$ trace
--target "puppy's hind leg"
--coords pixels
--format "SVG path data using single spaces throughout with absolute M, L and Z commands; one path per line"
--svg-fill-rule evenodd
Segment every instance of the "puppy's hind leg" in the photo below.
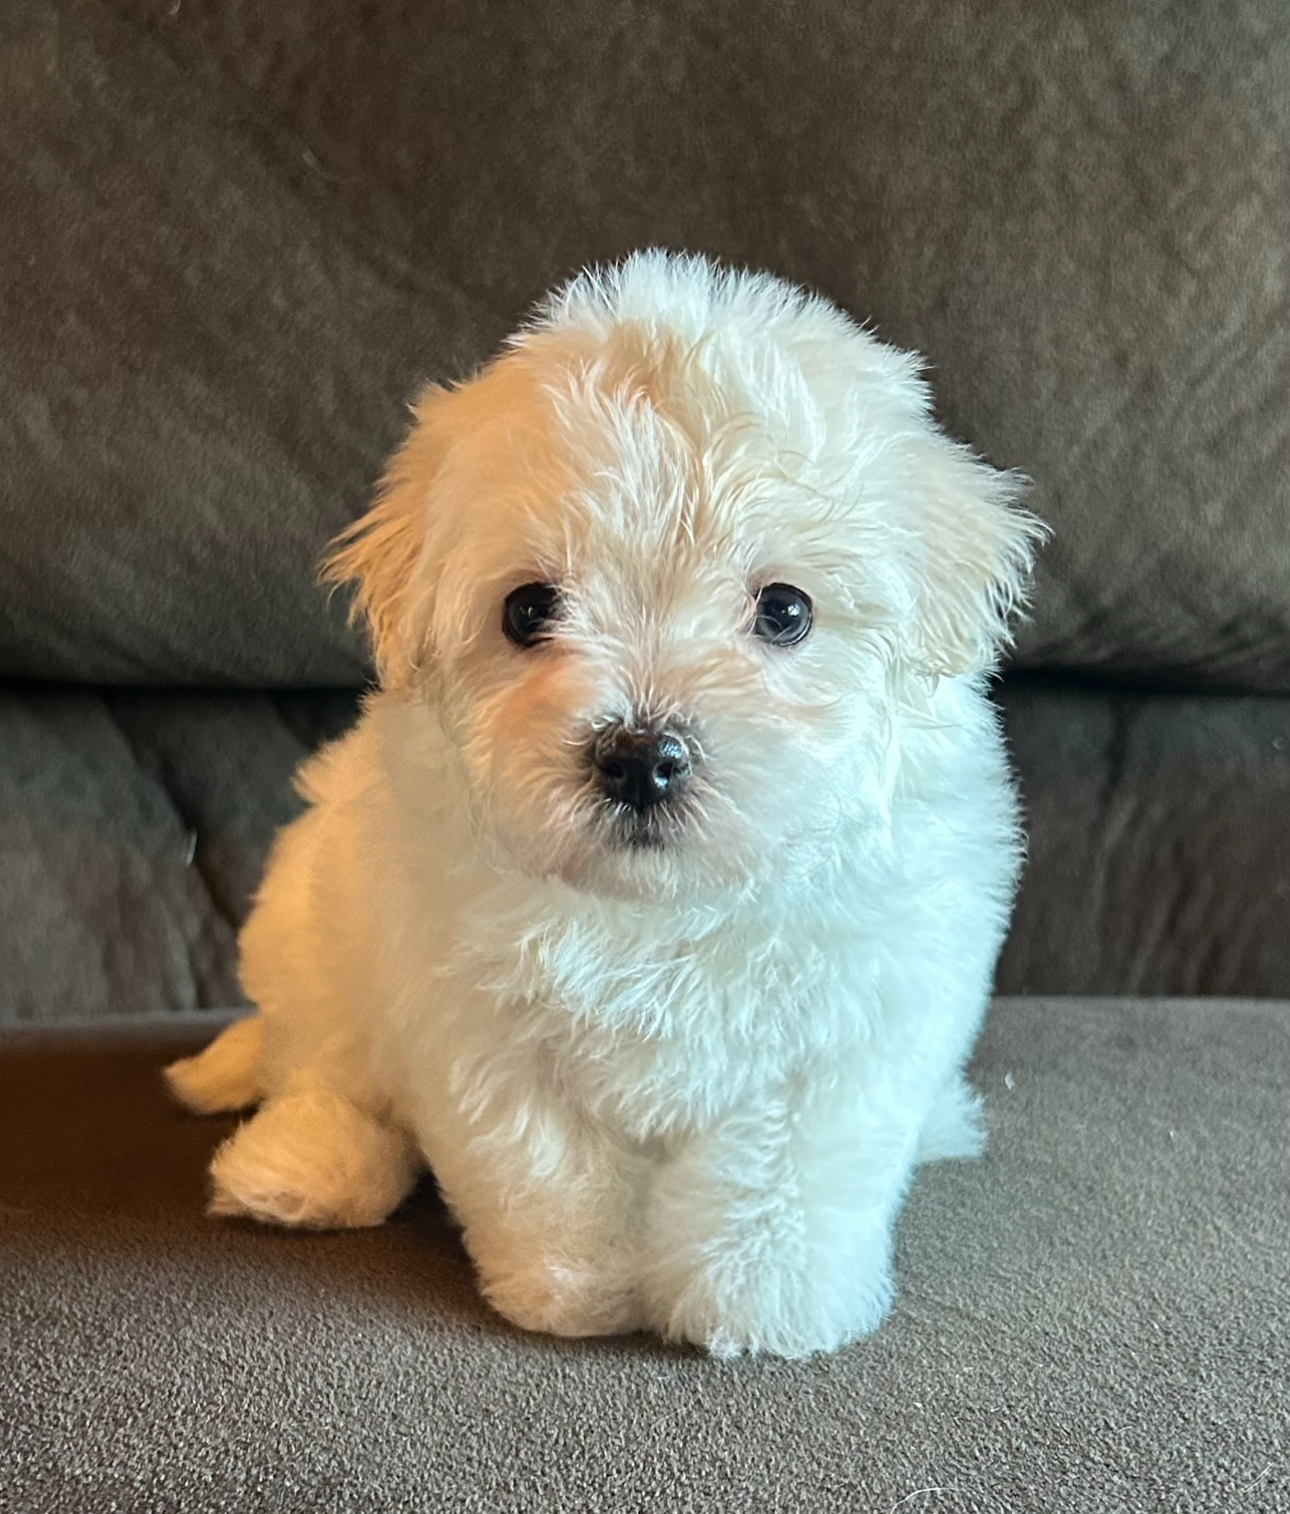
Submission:
M 987 1143 L 982 1100 L 970 1087 L 962 1076 L 957 1076 L 945 1087 L 927 1115 L 920 1133 L 915 1159 L 919 1164 L 947 1159 L 973 1158 L 982 1154 Z
M 324 1088 L 273 1097 L 217 1149 L 211 1165 L 212 1194 L 208 1211 L 214 1215 L 248 1216 L 264 1222 L 317 1229 L 358 1228 L 380 1224 L 413 1189 L 422 1160 L 408 1134 L 380 1121 L 340 1095 Z
M 165 1069 L 164 1076 L 170 1092 L 182 1105 L 199 1114 L 238 1110 L 258 1102 L 263 1094 L 259 1079 L 264 1028 L 262 1015 L 255 1014 L 231 1023 L 202 1053 L 173 1062 Z

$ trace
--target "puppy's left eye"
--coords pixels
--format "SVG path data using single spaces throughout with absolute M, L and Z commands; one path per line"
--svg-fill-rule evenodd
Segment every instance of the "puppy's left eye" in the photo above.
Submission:
M 752 628 L 753 634 L 770 645 L 785 647 L 796 644 L 803 640 L 810 630 L 813 622 L 813 607 L 810 598 L 802 591 L 788 584 L 776 583 L 762 588 L 757 597 Z
M 503 629 L 507 638 L 520 647 L 531 647 L 548 635 L 559 611 L 559 590 L 552 584 L 532 583 L 521 586 L 510 593 L 504 602 Z

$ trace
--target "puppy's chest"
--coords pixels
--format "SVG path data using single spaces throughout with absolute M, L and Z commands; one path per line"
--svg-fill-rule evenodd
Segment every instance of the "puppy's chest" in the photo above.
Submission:
M 508 971 L 494 958 L 491 975 L 496 1011 L 509 1021 L 512 1034 L 530 1049 L 533 1071 L 563 1100 L 636 1141 L 703 1126 L 754 1089 L 768 1085 L 806 1063 L 836 1053 L 862 1036 L 870 974 L 852 952 L 841 952 L 804 931 L 793 935 L 755 927 L 681 935 L 673 943 L 650 938 L 643 932 L 615 932 L 599 922 L 582 922 L 545 933 L 509 957 Z

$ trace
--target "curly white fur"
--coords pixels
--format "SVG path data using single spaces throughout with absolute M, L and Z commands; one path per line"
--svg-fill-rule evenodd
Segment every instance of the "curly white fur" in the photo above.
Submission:
M 265 1100 L 215 1157 L 213 1210 L 299 1224 L 369 1225 L 398 1204 L 423 1157 L 459 1220 L 487 1297 L 520 1326 L 571 1335 L 649 1328 L 721 1353 L 826 1351 L 875 1328 L 889 1306 L 891 1225 L 917 1160 L 978 1150 L 979 1110 L 961 1075 L 984 1010 L 1021 852 L 1012 788 L 984 682 L 1020 598 L 1038 525 L 1014 504 L 1019 487 L 937 431 L 916 359 L 881 344 L 830 306 L 768 277 L 722 272 L 702 261 L 650 253 L 572 282 L 474 381 L 424 395 L 374 508 L 341 542 L 331 574 L 356 580 L 383 677 L 356 730 L 308 763 L 299 782 L 312 808 L 280 836 L 242 942 L 243 978 L 262 1015 L 170 1072 L 177 1095 L 199 1110 Z M 609 721 L 679 722 L 697 754 L 689 801 L 658 847 L 622 846 L 589 784 L 584 751 Z M 793 583 L 814 601 L 815 627 L 799 646 L 774 648 L 749 633 L 752 599 L 769 582 Z M 502 635 L 506 593 L 531 580 L 560 586 L 560 621 L 551 639 L 523 650 Z

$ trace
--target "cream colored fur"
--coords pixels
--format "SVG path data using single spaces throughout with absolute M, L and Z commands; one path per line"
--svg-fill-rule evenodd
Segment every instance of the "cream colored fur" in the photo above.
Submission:
M 264 1102 L 215 1157 L 213 1210 L 302 1225 L 371 1225 L 404 1197 L 422 1160 L 433 1169 L 492 1303 L 519 1326 L 574 1335 L 648 1328 L 722 1353 L 828 1351 L 876 1327 L 890 1304 L 891 1225 L 918 1159 L 976 1152 L 983 1135 L 963 1070 L 984 1011 L 1021 851 L 1003 744 L 983 687 L 1021 593 L 1037 525 L 1014 504 L 1019 487 L 938 432 L 915 358 L 882 345 L 831 307 L 769 278 L 722 272 L 701 261 L 646 254 L 572 283 L 471 383 L 426 394 L 374 508 L 339 545 L 331 574 L 356 580 L 382 674 L 357 727 L 302 770 L 308 812 L 281 834 L 242 942 L 243 981 L 261 1012 L 170 1073 L 175 1093 L 197 1110 Z M 611 721 L 680 721 L 697 760 L 687 806 L 656 849 L 620 845 L 588 778 L 587 743 Z M 793 583 L 814 601 L 815 626 L 799 646 L 774 648 L 750 634 L 752 599 L 770 582 Z M 525 650 L 502 635 L 504 597 L 531 580 L 561 587 L 557 634 Z

